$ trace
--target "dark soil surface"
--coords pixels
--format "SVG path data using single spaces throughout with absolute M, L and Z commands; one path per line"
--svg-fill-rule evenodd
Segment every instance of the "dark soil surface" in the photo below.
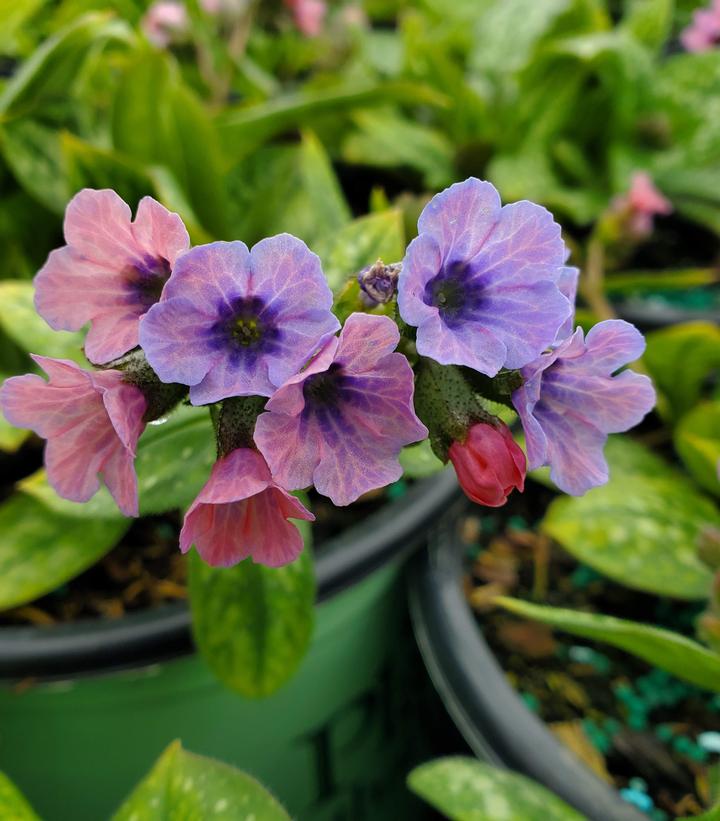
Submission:
M 476 611 L 485 636 L 512 684 L 527 704 L 601 778 L 614 785 L 624 797 L 657 821 L 698 814 L 720 797 L 720 755 L 712 751 L 714 741 L 720 744 L 720 696 L 701 690 L 608 645 L 577 638 L 495 608 L 491 600 L 499 593 L 556 606 L 608 614 L 665 627 L 694 637 L 694 622 L 702 607 L 642 593 L 621 586 L 580 564 L 558 545 L 534 530 L 553 494 L 532 484 L 525 495 L 514 495 L 507 507 L 498 512 L 469 513 L 462 526 L 462 536 L 468 547 L 467 597 Z

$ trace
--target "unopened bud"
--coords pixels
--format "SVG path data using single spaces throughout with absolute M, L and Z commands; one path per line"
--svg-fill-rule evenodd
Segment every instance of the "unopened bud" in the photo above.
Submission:
M 698 538 L 698 554 L 701 560 L 709 567 L 714 570 L 720 570 L 720 530 L 712 527 L 708 527 L 702 530 Z
M 374 304 L 383 304 L 389 302 L 395 294 L 399 275 L 401 268 L 401 263 L 386 265 L 381 260 L 377 260 L 374 264 L 363 269 L 358 275 L 358 281 L 365 296 Z

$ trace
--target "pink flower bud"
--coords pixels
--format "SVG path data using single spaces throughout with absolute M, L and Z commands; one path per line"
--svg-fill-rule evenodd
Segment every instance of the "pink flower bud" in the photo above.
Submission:
M 285 0 L 285 5 L 291 10 L 295 24 L 300 32 L 307 37 L 314 37 L 319 35 L 322 31 L 324 21 L 327 11 L 327 6 L 324 0 Z
M 522 450 L 514 441 L 509 429 L 504 424 L 498 427 L 485 423 L 476 423 L 469 430 L 465 443 L 455 441 L 449 448 L 448 455 L 454 466 L 462 489 L 470 499 L 477 503 L 491 507 L 503 506 L 513 488 L 523 491 L 526 469 L 526 459 Z
M 180 2 L 173 0 L 159 0 L 149 7 L 141 22 L 141 27 L 149 40 L 155 45 L 161 48 L 165 48 L 178 38 L 182 38 L 188 33 L 189 19 L 185 6 Z

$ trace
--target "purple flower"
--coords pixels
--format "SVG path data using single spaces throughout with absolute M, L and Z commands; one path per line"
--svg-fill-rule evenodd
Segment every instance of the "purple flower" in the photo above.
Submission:
M 649 377 L 627 370 L 613 376 L 615 371 L 642 355 L 646 343 L 635 326 L 620 320 L 607 320 L 592 328 L 585 339 L 581 328 L 550 352 L 544 354 L 522 369 L 525 384 L 513 394 L 512 400 L 525 430 L 529 470 L 550 464 L 552 481 L 562 490 L 572 495 L 581 495 L 591 488 L 608 482 L 608 468 L 603 452 L 608 434 L 625 431 L 639 423 L 655 404 L 655 393 Z
M 35 279 L 35 304 L 38 312 L 55 330 L 79 330 L 90 321 L 85 350 L 90 361 L 102 364 L 117 358 L 138 345 L 138 320 L 158 299 L 177 257 L 189 248 L 189 237 L 180 217 L 149 197 L 141 199 L 134 222 L 129 206 L 113 191 L 84 189 L 71 200 L 66 209 L 64 231 L 67 245 L 53 251 Z
M 402 446 L 427 438 L 427 430 L 415 415 L 412 402 L 413 373 L 405 357 L 393 351 L 399 340 L 397 326 L 387 317 L 355 313 L 348 318 L 339 338 L 333 336 L 305 370 L 289 379 L 272 397 L 256 423 L 255 442 L 265 457 L 278 484 L 292 490 L 314 485 L 319 492 L 329 497 L 337 505 L 347 505 L 369 490 L 384 486 L 400 478 L 402 470 L 397 458 Z
M 567 299 L 571 306 L 571 313 L 560 328 L 556 336 L 555 342 L 558 343 L 562 341 L 572 334 L 574 326 L 575 303 L 577 294 L 579 274 L 579 269 L 571 266 L 564 266 L 560 271 L 557 282 L 558 287 L 560 291 Z
M 216 242 L 194 248 L 179 260 L 165 289 L 162 301 L 151 308 L 141 323 L 140 341 L 149 362 L 162 381 L 190 385 L 190 401 L 195 405 L 211 403 L 233 396 L 257 395 L 269 396 L 313 355 L 324 340 L 338 329 L 339 323 L 331 312 L 332 294 L 323 276 L 319 258 L 300 240 L 287 233 L 260 241 L 250 252 L 243 242 Z
M 503 367 L 518 369 L 534 359 L 556 339 L 557 333 L 572 311 L 569 303 L 558 287 L 567 253 L 558 226 L 547 210 L 526 200 L 502 207 L 498 193 L 490 183 L 471 178 L 436 195 L 424 209 L 418 223 L 419 235 L 408 247 L 399 280 L 398 303 L 403 321 L 417 327 L 417 352 L 442 364 L 466 365 L 492 377 Z

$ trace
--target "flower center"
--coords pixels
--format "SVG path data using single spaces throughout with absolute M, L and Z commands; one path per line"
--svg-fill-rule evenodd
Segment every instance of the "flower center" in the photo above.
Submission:
M 422 300 L 428 305 L 437 307 L 443 320 L 450 325 L 467 319 L 482 302 L 481 289 L 473 280 L 474 271 L 467 262 L 456 260 L 447 263 L 440 272 L 426 284 Z
M 257 296 L 235 297 L 230 303 L 223 302 L 218 307 L 218 321 L 211 327 L 210 334 L 216 347 L 228 349 L 235 358 L 254 358 L 255 354 L 271 352 L 282 334 L 275 324 L 275 312 L 265 304 L 264 300 Z
M 127 280 L 131 295 L 130 299 L 133 303 L 138 305 L 146 311 L 153 305 L 159 301 L 163 289 L 171 273 L 171 269 L 169 261 L 161 257 L 156 258 L 147 256 L 141 261 L 134 264 L 129 270 Z
M 303 384 L 303 395 L 308 409 L 315 410 L 321 407 L 337 407 L 341 400 L 344 378 L 341 365 L 337 363 L 332 363 L 326 372 L 311 375 Z

